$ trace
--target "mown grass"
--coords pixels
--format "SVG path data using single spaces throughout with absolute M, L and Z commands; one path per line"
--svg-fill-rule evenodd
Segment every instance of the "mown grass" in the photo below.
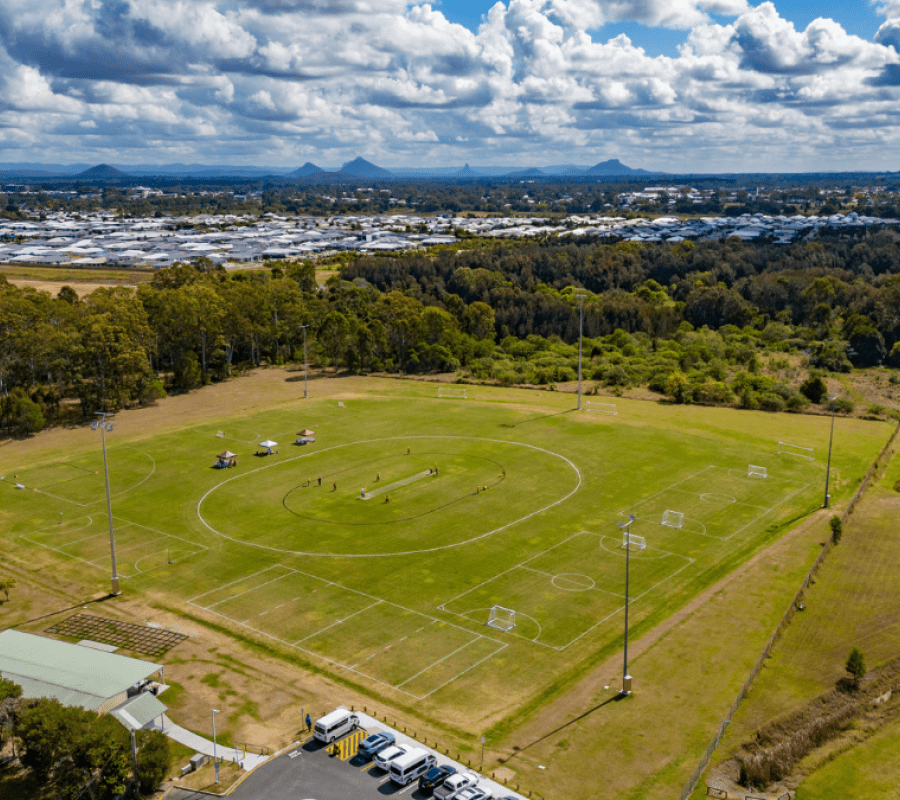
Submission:
M 154 431 L 129 430 L 125 415 L 109 441 L 116 519 L 136 522 L 157 534 L 128 542 L 140 551 L 164 546 L 163 533 L 209 548 L 172 565 L 164 563 L 125 582 L 125 591 L 164 599 L 166 606 L 315 670 L 472 739 L 487 730 L 491 741 L 511 743 L 514 733 L 576 685 L 580 676 L 621 650 L 621 613 L 559 651 L 485 628 L 476 618 L 440 610 L 442 605 L 584 531 L 616 539 L 622 511 L 713 465 L 742 473 L 749 462 L 766 466 L 773 480 L 792 480 L 801 490 L 739 533 L 729 531 L 727 517 L 714 519 L 714 537 L 674 532 L 640 519 L 632 532 L 647 536 L 649 546 L 693 561 L 690 568 L 671 576 L 632 606 L 631 625 L 636 638 L 658 625 L 702 591 L 779 538 L 786 528 L 819 506 L 828 426 L 822 418 L 671 406 L 619 399 L 616 418 L 574 414 L 570 396 L 468 386 L 470 401 L 437 400 L 434 384 L 372 381 L 373 396 L 312 401 L 257 400 L 258 412 Z M 373 642 L 394 643 L 390 619 L 375 631 L 359 628 L 336 649 L 348 662 L 331 663 L 276 638 L 283 630 L 267 626 L 261 605 L 253 627 L 186 602 L 276 566 L 286 574 L 294 569 L 358 594 L 455 626 L 475 637 L 487 633 L 507 647 L 419 701 L 369 679 L 348 658 L 380 657 Z M 579 752 L 586 739 L 594 756 L 612 765 L 623 758 L 636 765 L 658 708 L 677 714 L 672 686 L 679 702 L 689 703 L 688 681 L 703 682 L 705 665 L 714 662 L 723 644 L 722 632 L 738 618 L 744 627 L 728 640 L 735 651 L 725 679 L 692 712 L 672 746 L 634 774 L 638 784 L 659 785 L 689 770 L 743 677 L 778 617 L 812 553 L 803 542 L 789 561 L 772 565 L 726 607 L 716 608 L 686 640 L 670 638 L 643 657 L 641 701 L 616 704 L 615 724 L 630 732 L 628 754 L 588 731 L 562 753 Z M 63 575 L 95 570 L 98 587 L 108 581 L 105 564 L 89 567 L 20 537 L 56 525 L 60 515 L 93 517 L 102 530 L 105 498 L 91 476 L 76 496 L 17 491 L 1 483 L 0 523 L 6 539 L 36 564 Z M 418 482 L 391 493 L 389 516 L 367 521 L 357 484 L 372 481 L 383 456 L 386 476 L 414 444 L 426 444 L 427 461 L 465 470 L 492 457 L 507 475 L 484 496 L 474 494 L 475 482 L 444 473 L 429 485 L 455 487 L 446 497 Z M 838 420 L 831 487 L 837 503 L 847 499 L 890 430 L 884 423 Z M 18 449 L 0 452 L 0 474 L 30 467 L 35 483 L 43 467 L 63 475 L 55 462 L 93 464 L 98 443 L 86 433 L 84 446 L 65 450 L 48 438 L 27 461 Z M 521 600 L 527 613 L 568 634 L 580 632 L 558 600 L 547 585 Z M 349 470 L 347 493 L 309 503 L 299 498 L 307 479 L 333 474 L 338 468 Z M 777 440 L 815 447 L 820 459 L 812 463 L 775 455 Z M 212 470 L 213 455 L 227 448 L 239 454 L 237 469 Z M 303 426 L 316 429 L 317 444 L 300 448 L 290 443 Z M 756 497 L 763 512 L 783 497 L 760 483 Z M 279 441 L 279 454 L 256 459 L 256 444 L 267 437 Z M 214 488 L 200 508 L 208 522 L 231 539 L 212 533 L 197 515 L 199 501 Z M 554 453 L 577 467 L 577 473 L 528 445 Z M 401 550 L 430 550 L 437 545 L 446 549 L 406 555 L 371 556 Z M 150 456 L 156 467 L 143 469 L 134 451 Z M 715 641 L 702 641 L 704 631 L 715 632 Z M 511 766 L 527 773 L 525 762 Z

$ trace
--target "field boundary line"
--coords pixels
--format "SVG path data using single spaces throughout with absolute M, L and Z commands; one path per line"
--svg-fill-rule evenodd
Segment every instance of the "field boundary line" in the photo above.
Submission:
M 280 643 L 339 668 L 345 669 L 368 680 L 417 700 L 423 700 L 431 694 L 490 658 L 508 645 L 500 640 L 470 630 L 453 622 L 448 622 L 428 614 L 309 573 L 299 569 L 276 564 L 208 591 L 184 602 L 193 607 Z M 300 644 L 309 636 L 293 643 L 248 624 L 249 620 L 242 621 L 214 609 L 214 606 L 264 587 L 292 574 L 301 575 L 319 582 L 374 601 L 370 606 L 343 619 L 345 619 L 381 604 L 412 614 L 429 622 L 423 628 L 436 623 L 451 627 L 473 638 L 457 651 L 470 645 L 479 639 L 495 643 L 499 646 L 491 654 L 471 665 L 443 684 L 424 695 L 416 695 L 358 669 L 354 666 L 349 665 Z M 204 606 L 194 601 L 274 569 L 287 570 L 288 574 L 261 584 L 210 606 Z M 344 620 L 340 620 L 316 631 L 314 635 Z M 440 662 L 443 658 L 432 663 L 427 669 Z
M 456 649 L 439 659 L 435 661 L 402 682 L 396 685 L 398 688 L 426 672 L 447 659 L 470 646 L 482 638 L 480 634 L 472 634 L 473 638 Z
M 343 618 L 339 619 L 328 625 L 315 631 L 307 636 L 300 639 L 294 644 L 294 646 L 311 638 L 318 635 L 327 630 L 343 623 L 352 618 L 379 605 L 385 601 L 379 600 L 357 611 L 350 614 Z
M 499 647 L 491 653 L 458 673 L 443 683 L 424 695 L 418 699 L 425 699 L 449 684 L 458 679 L 465 674 L 496 655 L 504 649 L 508 647 L 508 643 L 499 643 Z M 498 641 L 489 637 L 479 636 L 488 641 Z
M 535 445 L 514 441 L 492 439 L 485 437 L 473 437 L 442 435 L 414 435 L 385 437 L 344 443 L 302 454 L 270 464 L 264 465 L 224 480 L 206 491 L 197 502 L 196 513 L 199 520 L 210 532 L 236 544 L 252 547 L 272 552 L 295 556 L 330 558 L 381 558 L 425 554 L 460 547 L 481 540 L 526 521 L 563 503 L 575 494 L 583 486 L 583 476 L 577 466 L 565 456 Z M 566 495 L 522 517 L 479 535 L 466 540 L 430 548 L 382 553 L 331 553 L 290 550 L 232 537 L 217 530 L 205 520 L 201 512 L 201 507 L 207 497 L 231 481 L 238 480 L 266 469 L 271 469 L 332 450 L 363 444 L 412 439 L 440 439 L 478 441 L 521 447 L 544 453 L 565 462 L 575 473 L 577 480 L 575 487 Z

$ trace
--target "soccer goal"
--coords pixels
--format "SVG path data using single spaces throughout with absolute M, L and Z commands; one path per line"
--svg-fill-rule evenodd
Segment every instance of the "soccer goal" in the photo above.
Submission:
M 586 411 L 593 411 L 610 415 L 617 415 L 616 404 L 606 403 L 588 400 L 586 404 Z
M 487 625 L 502 631 L 509 631 L 515 627 L 515 612 L 514 610 L 495 605 L 491 608 Z
M 802 447 L 782 442 L 778 442 L 777 452 L 779 455 L 783 454 L 790 455 L 806 459 L 811 461 L 815 461 L 814 448 Z
M 224 438 L 224 431 L 221 431 L 221 430 L 217 432 L 215 436 L 218 438 Z
M 666 510 L 663 515 L 661 523 L 662 525 L 678 529 L 682 528 L 684 523 L 684 513 L 671 510 Z
M 461 387 L 438 387 L 438 397 L 454 398 L 459 399 L 467 399 L 466 389 Z
M 622 547 L 631 550 L 642 550 L 646 549 L 646 542 L 645 537 L 631 534 L 630 536 L 628 532 L 623 532 L 623 538 Z
M 767 478 L 767 471 L 765 467 L 750 464 L 748 468 L 747 476 L 750 478 Z

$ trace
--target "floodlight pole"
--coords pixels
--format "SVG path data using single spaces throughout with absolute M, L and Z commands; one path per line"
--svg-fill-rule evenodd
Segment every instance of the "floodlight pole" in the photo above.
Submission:
M 214 759 L 215 779 L 217 785 L 219 782 L 219 763 L 217 757 L 216 739 L 215 718 L 215 713 L 220 713 L 218 709 L 211 709 L 214 754 L 213 755 Z
M 107 454 L 105 444 L 105 431 L 112 431 L 113 425 L 106 422 L 108 412 L 95 412 L 100 419 L 91 426 L 95 429 L 99 427 L 101 434 L 104 464 L 106 494 L 108 513 L 112 571 L 111 582 L 111 595 L 116 596 L 120 595 L 119 578 L 117 571 L 117 565 L 115 549 L 114 528 L 111 506 L 111 501 Z
M 583 327 L 583 301 L 586 295 L 582 294 L 575 295 L 579 301 L 580 311 L 579 334 L 578 374 L 578 391 L 577 410 L 581 410 L 582 404 L 582 349 Z
M 630 526 L 636 519 L 635 514 L 630 514 L 628 523 L 616 523 L 625 533 L 626 564 L 625 579 L 625 614 L 624 637 L 623 685 L 620 695 L 627 696 L 631 694 L 631 689 L 632 679 L 628 672 L 628 627 L 629 605 L 629 577 L 630 555 Z
M 307 345 L 307 336 L 306 329 L 310 326 L 307 324 L 300 327 L 303 331 L 304 351 L 304 379 L 305 383 L 304 388 L 304 398 L 308 399 L 308 368 Z
M 829 489 L 830 467 L 831 462 L 835 411 L 835 402 L 838 395 L 828 397 L 831 402 L 831 424 L 828 456 L 825 487 L 824 502 L 823 508 L 829 508 Z

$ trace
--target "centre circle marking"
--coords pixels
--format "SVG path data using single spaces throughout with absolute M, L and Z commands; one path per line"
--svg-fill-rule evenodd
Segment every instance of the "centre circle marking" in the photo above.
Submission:
M 271 552 L 310 557 L 353 558 L 370 558 L 421 554 L 451 549 L 478 541 L 518 524 L 565 502 L 581 488 L 583 481 L 581 472 L 570 459 L 541 447 L 521 442 L 498 440 L 480 437 L 437 435 L 410 435 L 386 437 L 345 443 L 303 454 L 276 463 L 263 466 L 224 480 L 204 493 L 197 503 L 196 512 L 201 523 L 213 533 L 236 544 L 253 547 Z M 239 480 L 264 470 L 276 468 L 304 458 L 347 447 L 391 441 L 404 441 L 412 439 L 436 439 L 491 442 L 499 445 L 521 447 L 536 451 L 561 460 L 573 470 L 577 478 L 576 486 L 562 497 L 526 515 L 486 532 L 461 541 L 429 548 L 375 553 L 356 553 L 312 552 L 276 547 L 229 536 L 211 525 L 203 516 L 201 507 L 210 495 L 233 481 Z
M 701 499 L 709 503 L 730 504 L 735 503 L 736 499 L 730 495 L 719 493 L 703 493 L 699 495 Z
M 594 580 L 587 576 L 575 573 L 564 573 L 562 574 L 554 575 L 551 581 L 554 587 L 564 591 L 586 591 L 594 588 L 596 584 Z

